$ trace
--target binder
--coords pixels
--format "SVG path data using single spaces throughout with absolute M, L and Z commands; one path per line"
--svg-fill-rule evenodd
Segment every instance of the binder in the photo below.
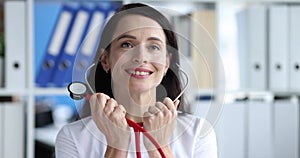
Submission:
M 72 25 L 74 21 L 74 15 L 76 14 L 77 10 L 75 7 L 67 5 L 63 5 L 58 18 L 50 40 L 42 62 L 39 70 L 36 77 L 36 84 L 41 87 L 52 86 L 49 82 L 50 80 L 61 51 L 66 43 L 66 40 L 65 40 L 68 36 L 70 32 L 70 28 Z
M 94 10 L 92 15 L 91 16 L 90 24 L 89 24 L 87 32 L 82 44 L 82 47 L 80 47 L 78 53 L 76 54 L 75 63 L 71 72 L 68 72 L 68 74 L 66 82 L 77 81 L 84 81 L 84 74 L 87 68 L 92 62 L 96 53 L 96 51 L 100 38 L 104 24 L 105 20 L 106 19 L 108 10 L 102 7 L 97 6 Z
M 68 83 L 66 79 L 68 75 L 72 74 L 67 72 L 71 72 L 73 67 L 76 54 L 80 45 L 86 34 L 92 11 L 91 9 L 85 6 L 81 6 L 78 10 L 73 16 L 75 17 L 73 25 L 69 28 L 70 30 L 70 34 L 65 40 L 66 43 L 61 52 L 57 62 L 56 63 L 53 74 L 52 81 L 54 85 L 59 87 L 66 86 Z
M 24 1 L 5 1 L 4 5 L 5 33 L 5 68 L 4 72 L 5 76 L 5 88 L 13 91 L 24 90 L 26 86 L 26 82 L 27 78 L 25 61 L 27 56 L 26 55 L 26 39 L 25 41 L 26 23 L 25 19 L 26 11 L 26 5 Z
M 3 124 L 4 120 L 4 116 L 3 116 L 4 114 L 3 113 L 4 105 L 1 101 L 0 103 L 0 156 L 3 157 L 2 152 L 3 154 L 3 145 L 4 147 L 3 138 L 3 133 L 4 129 L 3 126 L 4 126 Z
M 248 83 L 249 78 L 248 77 L 249 73 L 248 72 L 248 63 L 247 59 L 248 41 L 247 35 L 248 31 L 247 18 L 247 11 L 248 10 L 244 9 L 242 10 L 236 14 L 237 28 L 237 32 L 238 50 L 239 68 L 239 82 L 240 80 L 239 88 L 242 90 L 247 90 L 249 86 Z
M 1 55 L 0 57 L 0 76 L 1 74 L 0 79 L 0 88 L 3 88 L 4 86 L 4 74 L 5 76 L 4 71 L 4 59 Z
M 292 6 L 290 6 L 290 11 L 289 16 L 290 14 L 290 33 L 289 31 L 290 37 L 290 57 L 289 64 L 290 77 L 289 90 L 291 90 L 293 92 L 300 92 L 300 81 L 299 83 L 300 75 L 300 47 L 299 43 L 300 39 L 300 29 L 299 31 L 300 26 L 300 22 L 299 18 L 300 16 L 300 6 L 294 5 Z
M 63 4 L 59 3 L 48 3 L 40 2 L 41 1 L 34 3 L 34 30 L 33 30 L 35 35 L 34 36 L 35 39 L 34 44 L 34 69 L 35 75 L 34 80 L 36 77 L 36 73 L 37 75 L 41 64 L 50 39 L 51 39 L 52 34 L 54 29 L 56 25 L 56 22 L 60 14 Z
M 246 116 L 248 116 L 246 130 L 247 128 L 247 138 L 248 156 L 245 157 L 253 158 L 258 157 L 269 158 L 273 158 L 273 137 L 272 132 L 273 134 L 273 128 L 272 124 L 273 122 L 272 107 L 272 103 L 271 103 L 267 101 L 253 101 L 251 100 L 246 103 L 247 112 Z
M 5 43 L 3 42 L 5 42 L 4 38 L 4 34 L 2 31 L 0 34 L 0 88 L 3 88 L 4 86 L 4 75 L 5 77 L 4 72 L 4 56 L 5 52 L 4 47 Z
M 289 28 L 289 24 L 288 5 L 274 5 L 269 7 L 269 31 L 270 29 L 269 36 L 269 72 L 269 86 L 271 91 L 276 92 L 286 92 L 288 89 L 289 79 L 288 64 L 289 44 L 288 46 L 289 37 L 288 32 Z
M 249 9 L 249 27 L 251 32 L 249 32 L 249 66 L 250 74 L 249 78 L 250 80 L 249 85 L 251 90 L 257 90 L 262 91 L 266 90 L 267 86 L 267 34 L 266 30 L 267 26 L 267 16 L 266 7 L 262 5 L 257 5 L 259 6 L 254 6 L 250 8 Z
M 242 102 L 225 103 L 223 107 L 222 112 L 215 127 L 216 134 L 218 139 L 218 151 L 220 158 L 239 158 L 246 157 L 246 155 L 247 149 L 245 145 L 247 140 L 246 125 L 245 125 L 247 120 L 246 117 L 246 106 L 244 101 L 240 101 Z
M 267 19 L 266 7 L 262 5 L 252 6 L 248 7 L 244 10 L 237 14 L 237 19 L 239 35 L 239 46 L 240 64 L 242 69 L 240 71 L 242 76 L 241 79 L 242 86 L 247 90 L 263 91 L 266 90 L 267 86 L 267 35 L 266 29 L 267 25 L 266 21 Z
M 11 158 L 15 157 L 22 158 L 24 157 L 25 145 L 24 147 L 25 141 L 24 143 L 25 137 L 24 133 L 25 131 L 25 124 L 24 120 L 25 116 L 24 107 L 22 103 L 20 102 L 3 102 L 1 103 L 0 104 L 0 126 L 1 131 L 0 134 L 1 139 L 0 137 L 0 153 L 2 157 L 7 158 Z
M 275 100 L 273 107 L 274 107 L 274 158 L 280 158 L 284 157 L 293 158 L 299 158 L 299 100 L 295 102 L 291 100 L 287 99 L 282 99 L 284 100 Z

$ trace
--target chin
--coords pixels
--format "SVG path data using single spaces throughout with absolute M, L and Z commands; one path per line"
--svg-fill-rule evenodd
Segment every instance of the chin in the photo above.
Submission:
M 131 92 L 138 93 L 143 93 L 148 92 L 156 88 L 156 85 L 151 86 L 148 84 L 133 84 L 135 85 L 131 85 L 130 88 Z

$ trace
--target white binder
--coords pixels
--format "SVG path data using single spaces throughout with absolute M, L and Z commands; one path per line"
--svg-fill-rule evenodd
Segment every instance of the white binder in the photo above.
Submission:
M 9 102 L 5 103 L 0 103 L 0 110 L 1 126 L 0 128 L 2 128 L 0 134 L 2 140 L 0 142 L 0 147 L 1 147 L 0 151 L 1 157 L 6 158 L 22 158 L 24 157 L 25 141 L 24 142 L 25 136 L 25 129 L 24 120 L 25 116 L 24 107 L 21 102 Z
M 4 58 L 0 56 L 0 88 L 4 87 L 4 83 L 3 85 L 4 81 Z
M 272 148 L 273 142 L 272 143 L 273 138 L 272 131 L 272 124 L 273 120 L 272 115 L 272 105 L 270 102 L 262 101 L 248 101 L 247 104 L 247 114 L 248 118 L 247 125 L 248 132 L 247 136 L 248 156 L 246 157 L 253 158 L 259 158 L 257 157 L 266 158 L 273 158 L 273 152 Z
M 294 103 L 289 100 L 277 100 L 274 104 L 274 137 L 274 158 L 284 158 L 282 157 L 291 158 L 299 158 L 299 101 L 298 103 Z
M 265 6 L 261 5 L 257 6 L 254 6 L 249 8 L 248 16 L 249 20 L 248 26 L 250 30 L 249 31 L 248 33 L 249 37 L 249 69 L 249 85 L 251 90 L 266 90 L 267 84 L 267 46 L 266 44 L 267 40 L 266 25 L 267 27 L 266 19 L 267 21 L 266 14 L 266 10 Z
M 27 56 L 26 55 L 25 37 L 26 27 L 25 23 L 26 17 L 25 19 L 26 14 L 25 9 L 25 1 L 5 1 L 4 7 L 5 11 L 4 16 L 5 14 L 5 44 L 6 42 L 5 49 L 5 87 L 10 90 L 14 91 L 19 90 L 24 90 L 27 78 L 26 73 L 25 61 Z
M 300 92 L 300 42 L 300 29 L 299 31 L 300 25 L 300 6 L 299 6 L 293 5 L 295 6 L 290 6 L 290 13 L 289 11 L 290 19 L 290 44 L 290 59 L 289 64 L 290 77 L 289 90 L 295 92 Z
M 3 129 L 4 131 L 3 126 L 3 121 L 4 119 L 3 114 L 4 104 L 0 102 L 0 157 L 3 157 Z
M 219 158 L 241 158 L 245 157 L 246 153 L 246 136 L 247 138 L 246 131 L 246 124 L 245 126 L 246 120 L 246 109 L 245 102 L 236 102 L 234 103 L 230 103 L 224 104 L 222 112 L 219 118 L 215 128 L 216 133 L 218 140 L 218 154 Z
M 243 10 L 242 10 L 236 14 L 237 30 L 238 51 L 239 65 L 239 76 L 240 86 L 239 84 L 240 89 L 244 90 L 248 89 L 248 74 L 249 76 L 248 69 L 247 53 L 248 47 L 248 38 L 246 38 L 247 36 L 248 31 L 247 26 L 248 26 L 247 21 L 247 10 L 245 9 Z
M 261 5 L 251 6 L 246 8 L 237 14 L 238 34 L 238 38 L 240 66 L 240 72 L 241 88 L 248 90 L 262 91 L 266 90 L 267 86 L 267 37 L 266 28 L 267 24 L 266 22 L 267 18 L 266 7 Z
M 288 43 L 289 39 L 288 30 L 289 26 L 288 13 L 288 6 L 284 5 L 272 5 L 274 6 L 270 6 L 269 21 L 269 42 L 270 40 L 269 47 L 269 82 L 269 86 L 271 91 L 276 92 L 286 92 L 288 89 L 289 74 L 288 69 L 288 61 L 289 47 Z

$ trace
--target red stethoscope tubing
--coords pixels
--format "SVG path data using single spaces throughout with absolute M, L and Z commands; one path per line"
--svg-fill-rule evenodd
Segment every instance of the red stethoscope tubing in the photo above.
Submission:
M 155 146 L 159 152 L 162 157 L 162 158 L 166 158 L 166 157 L 163 151 L 157 141 L 153 138 L 151 134 L 149 133 L 143 128 L 138 124 L 127 118 L 126 119 L 126 120 L 129 126 L 130 126 L 138 130 L 139 131 L 141 131 Z M 140 146 L 139 135 L 138 137 L 138 141 L 136 141 L 136 145 L 138 150 L 137 149 L 137 153 L 136 151 L 137 158 L 141 158 L 140 152 L 139 148 L 140 150 Z M 137 140 L 137 135 L 136 138 Z

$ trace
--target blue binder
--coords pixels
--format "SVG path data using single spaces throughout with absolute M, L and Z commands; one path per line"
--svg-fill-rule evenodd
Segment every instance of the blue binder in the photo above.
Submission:
M 44 55 L 43 60 L 37 74 L 35 81 L 38 86 L 42 87 L 51 86 L 49 82 L 56 65 L 57 59 L 59 56 L 61 49 L 65 47 L 64 46 L 66 41 L 64 39 L 68 36 L 70 32 L 70 28 L 72 25 L 74 20 L 74 16 L 72 16 L 76 13 L 76 9 L 74 7 L 67 5 L 63 5 L 58 18 L 56 21 L 55 28 L 53 29 L 52 36 L 48 44 L 47 49 Z
M 72 70 L 77 51 L 81 44 L 84 38 L 87 31 L 88 25 L 91 18 L 92 9 L 86 6 L 80 6 L 75 16 L 74 22 L 72 27 L 70 29 L 70 35 L 66 39 L 66 43 L 62 51 L 58 61 L 55 67 L 55 70 L 53 76 L 52 81 L 54 85 L 60 87 L 68 85 L 69 83 L 66 78 L 68 78 L 68 72 Z
M 73 69 L 73 71 L 69 71 L 68 74 L 67 82 L 78 81 L 83 81 L 84 83 L 84 74 L 87 68 L 92 62 L 96 54 L 97 48 L 100 38 L 104 24 L 105 20 L 107 17 L 108 12 L 110 8 L 102 6 L 96 6 L 94 10 L 85 39 L 83 41 L 82 46 L 79 50 L 76 57 L 75 62 Z

